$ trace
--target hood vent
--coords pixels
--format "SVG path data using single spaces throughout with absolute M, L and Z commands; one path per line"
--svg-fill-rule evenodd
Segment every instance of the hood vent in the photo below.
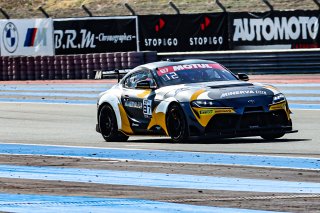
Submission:
M 251 83 L 243 83 L 241 84 L 231 84 L 227 85 L 229 84 L 225 85 L 211 85 L 207 87 L 209 87 L 213 89 L 223 88 L 234 87 L 242 87 L 253 86 L 253 84 Z

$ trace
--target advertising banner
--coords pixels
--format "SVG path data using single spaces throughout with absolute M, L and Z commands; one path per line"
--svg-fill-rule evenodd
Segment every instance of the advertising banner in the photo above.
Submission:
M 46 55 L 50 56 L 54 55 L 53 38 L 53 23 L 52 19 L 4 19 L 0 21 L 0 40 L 1 56 L 27 56 Z
M 131 16 L 129 17 L 97 17 L 79 18 L 57 19 L 54 20 L 54 40 L 56 52 L 57 55 L 66 54 L 77 54 L 98 53 L 124 51 L 137 51 L 137 20 L 136 16 Z
M 229 29 L 232 46 L 255 45 L 286 45 L 293 46 L 300 45 L 311 46 L 319 44 L 319 23 L 320 11 L 271 11 L 273 12 L 257 13 L 250 13 L 242 12 L 229 14 Z
M 161 52 L 199 51 L 203 51 L 224 50 L 228 49 L 228 28 L 227 13 L 213 13 L 211 14 L 191 14 L 169 15 L 149 15 L 139 16 L 139 24 L 140 46 L 140 50 L 151 50 Z

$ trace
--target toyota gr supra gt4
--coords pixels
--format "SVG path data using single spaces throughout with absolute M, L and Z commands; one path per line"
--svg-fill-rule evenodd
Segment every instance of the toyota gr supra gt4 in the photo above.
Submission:
M 285 96 L 272 86 L 258 83 L 249 83 L 247 75 L 242 73 L 236 75 L 223 66 L 213 61 L 201 60 L 186 60 L 177 62 L 162 61 L 139 66 L 127 73 L 119 82 L 110 89 L 100 94 L 97 106 L 97 121 L 96 130 L 101 133 L 105 141 L 126 141 L 129 136 L 142 135 L 157 135 L 170 136 L 175 143 L 198 137 L 219 138 L 225 138 L 255 136 L 260 136 L 265 139 L 270 140 L 282 137 L 286 133 L 297 132 L 292 129 L 292 124 L 289 107 Z

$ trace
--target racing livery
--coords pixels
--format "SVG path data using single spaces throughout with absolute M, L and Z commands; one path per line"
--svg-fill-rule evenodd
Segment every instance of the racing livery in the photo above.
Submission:
M 97 106 L 97 121 L 96 130 L 101 133 L 106 141 L 126 141 L 130 135 L 159 135 L 170 136 L 174 142 L 181 142 L 196 137 L 225 138 L 255 136 L 260 136 L 265 139 L 270 140 L 282 137 L 285 133 L 293 133 L 289 107 L 285 96 L 272 86 L 246 82 L 250 79 L 244 74 L 235 75 L 223 66 L 213 61 L 201 60 L 186 60 L 178 62 L 171 62 L 167 61 L 151 63 L 137 67 L 125 75 L 120 82 L 107 91 L 100 94 Z

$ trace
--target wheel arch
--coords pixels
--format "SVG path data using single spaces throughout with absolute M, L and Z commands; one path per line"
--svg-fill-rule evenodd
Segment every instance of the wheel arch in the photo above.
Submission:
M 186 116 L 186 115 L 185 111 L 178 100 L 173 97 L 170 97 L 160 102 L 156 108 L 154 110 L 152 116 L 152 118 L 149 124 L 148 129 L 151 129 L 153 126 L 158 125 L 164 130 L 167 136 L 169 136 L 167 128 L 166 119 L 168 111 L 171 105 L 176 104 L 179 106 L 184 114 L 185 118 Z M 187 118 L 186 120 L 188 129 L 189 129 L 188 122 Z
M 99 116 L 102 109 L 105 105 L 110 105 L 113 110 L 116 116 L 117 122 L 118 130 L 121 130 L 122 124 L 121 115 L 119 107 L 121 104 L 119 98 L 113 95 L 107 94 L 105 94 L 99 101 L 99 106 L 97 112 L 97 118 L 99 123 Z

